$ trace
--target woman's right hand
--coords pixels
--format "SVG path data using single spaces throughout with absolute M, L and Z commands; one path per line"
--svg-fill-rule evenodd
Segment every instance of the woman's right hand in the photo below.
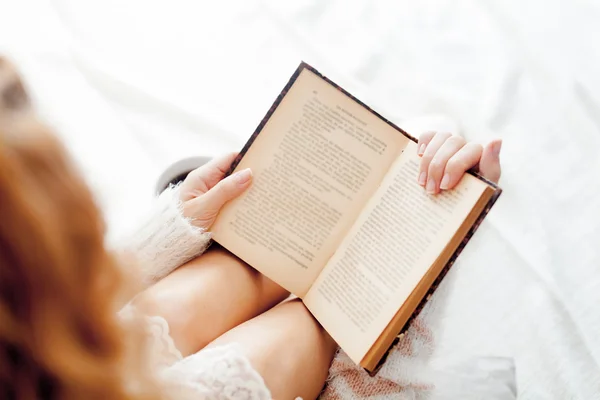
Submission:
M 183 213 L 195 226 L 208 230 L 215 220 L 222 207 L 229 201 L 239 196 L 252 185 L 252 171 L 248 168 L 237 172 L 224 178 L 225 173 L 229 170 L 238 153 L 232 153 L 225 156 L 217 158 L 189 173 L 180 187 L 180 198 L 183 205 Z

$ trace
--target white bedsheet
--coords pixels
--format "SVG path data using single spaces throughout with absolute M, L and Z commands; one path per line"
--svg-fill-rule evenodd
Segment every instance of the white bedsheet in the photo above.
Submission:
M 503 137 L 503 196 L 435 297 L 437 313 L 429 319 L 436 331 L 435 349 L 428 362 L 442 365 L 473 356 L 506 356 L 515 358 L 520 398 L 600 399 L 600 183 L 600 44 L 600 5 L 595 0 L 508 0 L 336 1 L 332 0 L 260 1 L 55 0 L 0 0 L 0 51 L 10 54 L 19 64 L 44 115 L 54 124 L 82 166 L 105 211 L 113 234 L 127 230 L 150 202 L 155 178 L 170 163 L 187 155 L 212 155 L 241 147 L 302 58 L 310 63 L 397 123 L 421 113 L 444 113 L 460 121 L 466 137 L 477 140 Z

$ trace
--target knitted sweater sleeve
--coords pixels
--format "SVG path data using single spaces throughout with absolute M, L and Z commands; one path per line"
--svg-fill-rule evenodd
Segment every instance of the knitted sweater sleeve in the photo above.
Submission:
M 132 254 L 136 260 L 141 275 L 142 285 L 146 287 L 161 279 L 188 261 L 203 253 L 209 246 L 211 237 L 210 233 L 191 224 L 190 220 L 184 217 L 182 204 L 179 198 L 179 187 L 169 187 L 158 197 L 150 213 L 139 227 L 125 242 L 125 249 L 128 254 Z

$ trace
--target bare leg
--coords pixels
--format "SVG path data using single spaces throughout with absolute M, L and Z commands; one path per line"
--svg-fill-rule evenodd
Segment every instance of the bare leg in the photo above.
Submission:
M 224 249 L 217 247 L 181 267 L 162 280 L 138 295 L 133 301 L 133 305 L 148 315 L 157 315 L 166 319 L 169 325 L 171 335 L 177 347 L 184 356 L 195 353 L 225 332 L 271 308 L 289 296 L 288 292 L 252 268 Z
M 274 399 L 293 399 L 299 396 L 306 400 L 316 399 L 323 387 L 328 374 L 328 370 L 336 350 L 337 345 L 312 316 L 299 300 L 292 300 L 281 304 L 227 332 L 210 344 L 209 347 L 232 343 L 240 343 L 251 363 L 263 378 Z
M 176 345 L 185 357 L 207 346 L 215 346 L 233 342 L 240 343 L 253 366 L 264 379 L 274 398 L 281 399 L 291 399 L 300 396 L 307 400 L 317 397 L 323 386 L 337 345 L 320 326 L 300 301 L 293 300 L 274 306 L 289 296 L 288 292 L 256 271 L 222 248 L 216 248 L 183 266 L 135 298 L 133 304 L 147 315 L 159 315 L 166 319 Z

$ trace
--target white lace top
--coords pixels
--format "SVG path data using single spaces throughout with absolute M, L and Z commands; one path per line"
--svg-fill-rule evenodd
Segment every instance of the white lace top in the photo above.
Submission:
M 164 318 L 157 316 L 143 316 L 150 346 L 149 360 L 153 368 L 168 387 L 169 397 L 173 399 L 216 400 L 266 400 L 272 398 L 262 378 L 254 369 L 238 345 L 234 344 L 206 349 L 184 358 L 176 347 L 169 333 L 169 326 Z M 204 252 L 210 243 L 210 234 L 194 226 L 183 216 L 177 188 L 169 188 L 160 195 L 151 214 L 146 221 L 127 243 L 127 249 L 134 252 L 143 271 L 143 281 L 146 286 L 161 279 L 186 262 Z M 130 306 L 126 306 L 119 314 L 122 319 L 134 318 L 136 311 Z

